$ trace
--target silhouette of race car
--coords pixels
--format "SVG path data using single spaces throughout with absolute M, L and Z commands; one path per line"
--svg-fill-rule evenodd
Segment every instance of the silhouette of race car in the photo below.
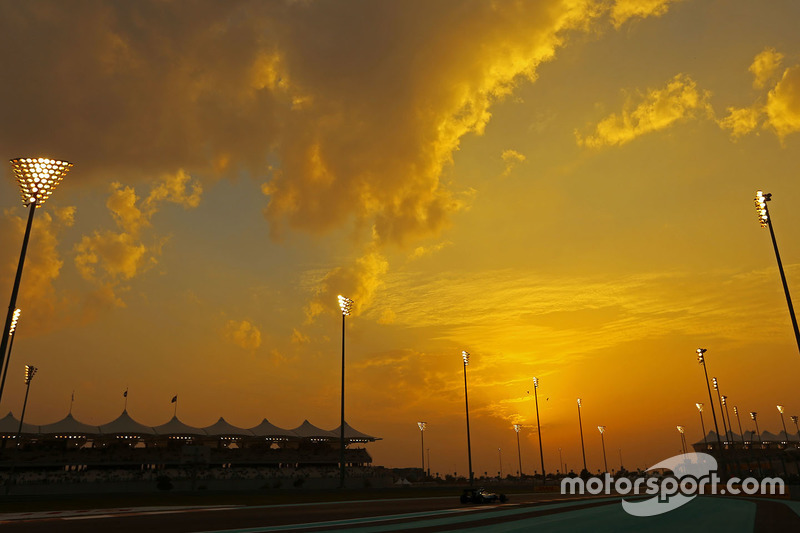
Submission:
M 461 504 L 472 503 L 495 503 L 497 502 L 504 503 L 508 500 L 505 494 L 499 494 L 490 492 L 483 488 L 474 489 L 470 488 L 464 490 L 460 498 Z

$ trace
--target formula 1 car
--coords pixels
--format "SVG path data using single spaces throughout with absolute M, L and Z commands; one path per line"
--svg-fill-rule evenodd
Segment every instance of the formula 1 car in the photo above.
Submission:
M 470 503 L 505 503 L 507 499 L 506 495 L 489 492 L 483 488 L 475 489 L 472 488 L 464 490 L 460 498 L 461 504 Z

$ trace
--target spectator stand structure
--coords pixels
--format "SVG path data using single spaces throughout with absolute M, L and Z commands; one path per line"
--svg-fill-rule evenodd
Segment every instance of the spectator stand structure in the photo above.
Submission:
M 23 470 L 38 470 L 137 469 L 143 471 L 156 471 L 187 466 L 208 468 L 263 467 L 270 469 L 333 468 L 339 464 L 339 428 L 327 430 L 316 427 L 307 420 L 294 429 L 281 428 L 270 423 L 265 417 L 259 425 L 249 428 L 238 427 L 221 418 L 214 424 L 201 428 L 188 425 L 175 416 L 165 423 L 157 426 L 148 426 L 133 419 L 125 409 L 119 416 L 110 422 L 96 426 L 83 423 L 70 414 L 56 422 L 40 426 L 24 423 L 18 442 L 16 438 L 20 421 L 10 413 L 0 420 L 0 471 L 6 470 L 16 455 Z M 350 467 L 370 467 L 373 460 L 363 445 L 382 439 L 359 432 L 345 423 L 346 461 Z

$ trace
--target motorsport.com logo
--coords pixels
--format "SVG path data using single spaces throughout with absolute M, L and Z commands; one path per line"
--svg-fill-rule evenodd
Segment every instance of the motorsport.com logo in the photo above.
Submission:
M 586 480 L 579 478 L 564 478 L 561 482 L 561 494 L 619 495 L 624 496 L 652 495 L 650 499 L 633 501 L 622 500 L 623 509 L 628 513 L 635 516 L 653 516 L 671 511 L 687 503 L 700 494 L 752 495 L 757 494 L 783 495 L 785 491 L 784 481 L 779 478 L 764 478 L 760 480 L 751 477 L 745 478 L 731 477 L 725 484 L 717 474 L 717 462 L 711 455 L 703 453 L 688 453 L 674 456 L 648 468 L 647 470 L 664 469 L 672 471 L 674 475 L 666 477 L 644 476 L 635 478 L 621 477 L 615 479 L 607 473 L 602 477 L 594 477 Z

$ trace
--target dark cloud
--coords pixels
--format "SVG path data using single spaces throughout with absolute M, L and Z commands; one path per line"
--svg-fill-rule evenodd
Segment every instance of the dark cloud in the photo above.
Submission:
M 276 101 L 270 92 L 253 90 L 248 78 L 259 50 L 263 28 L 243 12 L 247 4 L 220 2 L 45 2 L 36 0 L 29 2 L 3 1 L 0 22 L 0 58 L 9 78 L 0 88 L 0 140 L 13 154 L 46 153 L 80 162 L 81 172 L 70 177 L 77 180 L 104 174 L 135 175 L 212 165 L 219 157 L 228 153 L 236 164 L 254 166 L 265 159 L 265 149 L 272 144 L 276 131 L 270 119 Z
M 0 23 L 0 57 L 10 80 L 0 88 L 0 140 L 12 154 L 45 153 L 79 162 L 81 170 L 72 179 L 134 179 L 184 169 L 193 175 L 235 174 L 243 170 L 266 179 L 269 160 L 276 168 L 264 190 L 269 196 L 265 214 L 277 236 L 284 225 L 319 232 L 353 219 L 361 226 L 374 229 L 379 242 L 400 242 L 437 232 L 463 204 L 455 190 L 440 181 L 463 134 L 482 131 L 490 116 L 489 105 L 510 92 L 519 77 L 533 78 L 537 64 L 552 57 L 568 29 L 580 26 L 595 13 L 590 5 L 544 0 L 538 2 L 497 4 L 480 1 L 401 2 L 91 1 L 3 1 Z

